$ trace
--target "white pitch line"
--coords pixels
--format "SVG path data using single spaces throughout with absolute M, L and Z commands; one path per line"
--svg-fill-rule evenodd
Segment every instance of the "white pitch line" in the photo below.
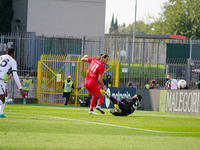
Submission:
M 117 127 L 127 129 L 137 130 L 150 132 L 159 133 L 188 133 L 199 134 L 200 132 L 175 132 L 165 131 L 161 131 L 146 129 L 137 128 L 124 126 L 117 125 L 104 123 L 95 122 L 82 120 L 73 119 L 58 117 L 43 115 L 28 114 L 22 113 L 18 113 L 6 112 L 8 113 L 17 114 L 26 115 L 30 115 L 42 117 L 51 118 L 64 120 L 77 122 L 81 122 L 95 124 L 107 126 Z

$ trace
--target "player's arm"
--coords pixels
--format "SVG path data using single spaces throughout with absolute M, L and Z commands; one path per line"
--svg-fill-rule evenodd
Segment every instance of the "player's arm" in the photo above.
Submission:
M 103 77 L 104 76 L 100 75 L 98 76 L 98 80 L 101 86 L 103 87 L 104 91 L 106 91 L 106 87 L 103 82 Z
M 19 78 L 17 74 L 17 71 L 13 70 L 13 76 L 16 83 L 19 89 L 22 89 L 22 86 L 21 86 Z
M 12 62 L 11 61 L 12 67 L 13 77 L 16 83 L 23 98 L 25 97 L 24 92 L 22 89 L 22 86 L 21 86 L 19 78 L 17 74 L 17 68 L 16 61 L 14 61 L 14 58 Z
M 13 76 L 16 83 L 23 98 L 25 97 L 24 92 L 22 89 L 19 78 L 17 74 L 17 73 L 18 72 L 13 70 Z
M 85 56 L 81 58 L 81 61 L 86 62 L 88 62 L 88 59 L 89 55 L 83 55 Z

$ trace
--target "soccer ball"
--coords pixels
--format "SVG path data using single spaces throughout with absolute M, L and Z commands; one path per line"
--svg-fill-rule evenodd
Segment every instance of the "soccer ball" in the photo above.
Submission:
M 13 103 L 13 99 L 12 98 L 8 98 L 8 102 L 9 104 Z
M 180 81 L 179 79 L 178 86 L 181 88 L 185 88 L 187 84 L 185 80 L 181 79 Z

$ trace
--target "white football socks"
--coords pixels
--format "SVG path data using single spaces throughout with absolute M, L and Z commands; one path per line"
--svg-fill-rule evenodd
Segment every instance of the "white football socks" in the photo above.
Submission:
M 5 103 L 1 105 L 0 114 L 3 114 L 4 106 L 5 108 Z
M 5 102 L 9 102 L 8 101 L 9 94 L 8 93 L 6 98 L 5 96 Z
M 8 102 L 8 97 L 9 96 L 5 97 L 5 102 Z

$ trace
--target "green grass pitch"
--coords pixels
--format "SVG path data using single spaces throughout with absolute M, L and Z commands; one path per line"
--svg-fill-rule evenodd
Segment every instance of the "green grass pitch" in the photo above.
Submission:
M 91 115 L 88 114 L 89 108 L 84 107 L 39 105 L 16 105 L 13 104 L 5 106 L 4 113 L 8 118 L 0 118 L 0 150 L 27 150 L 31 149 L 38 150 L 51 150 L 56 149 L 71 150 L 69 149 L 78 150 L 92 150 L 96 149 L 101 150 L 200 150 L 200 115 L 183 114 L 173 113 L 164 113 L 148 111 L 135 111 L 132 115 L 125 117 L 116 117 L 110 114 L 108 109 L 104 109 L 107 114 Z

